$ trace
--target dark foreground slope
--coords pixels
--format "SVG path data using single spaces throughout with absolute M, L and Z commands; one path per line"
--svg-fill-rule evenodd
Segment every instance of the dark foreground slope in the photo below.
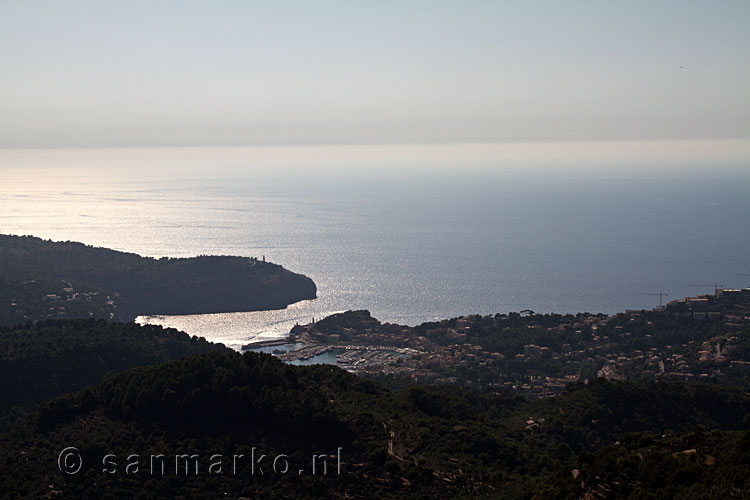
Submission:
M 600 489 L 613 498 L 670 498 L 727 498 L 750 487 L 746 445 L 750 437 L 743 429 L 750 413 L 750 395 L 742 389 L 717 385 L 674 382 L 629 384 L 601 381 L 569 388 L 561 397 L 530 401 L 511 395 L 473 392 L 452 387 L 412 387 L 395 392 L 331 366 L 294 367 L 267 355 L 221 351 L 127 371 L 90 388 L 43 404 L 38 413 L 23 426 L 0 438 L 0 489 L 7 498 L 43 497 L 76 498 L 576 498 Z M 638 472 L 651 466 L 672 471 L 660 481 L 638 477 Z M 74 446 L 78 451 L 58 463 L 62 449 Z M 313 455 L 319 457 L 313 474 Z
M 224 349 L 224 345 L 211 343 L 202 338 L 193 337 L 173 329 L 163 329 L 158 326 L 142 326 L 132 323 L 125 324 L 90 319 L 86 320 L 51 320 L 4 328 L 0 327 L 0 417 L 0 429 L 19 419 L 22 413 L 42 401 L 98 383 L 108 376 L 135 367 L 176 359 L 195 354 Z
M 164 258 L 158 259 L 70 242 L 52 242 L 33 237 L 0 235 L 0 324 L 10 325 L 30 319 L 93 317 L 130 321 L 138 315 L 161 314 L 187 314 L 278 309 L 300 300 L 316 298 L 316 287 L 310 278 L 286 270 L 280 266 L 250 258 L 226 256 L 201 256 L 193 258 Z

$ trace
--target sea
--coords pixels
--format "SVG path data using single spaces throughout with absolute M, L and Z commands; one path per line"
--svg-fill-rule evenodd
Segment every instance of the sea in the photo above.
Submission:
M 0 233 L 35 236 L 58 241 L 68 240 L 156 257 L 186 257 L 204 254 L 257 256 L 313 278 L 318 288 L 318 299 L 296 303 L 283 310 L 200 315 L 139 317 L 137 321 L 172 327 L 237 348 L 251 341 L 282 338 L 294 325 L 350 309 L 366 309 L 381 321 L 411 325 L 463 315 L 505 313 L 512 311 L 614 313 L 628 309 L 653 308 L 666 301 L 690 295 L 713 293 L 715 287 L 750 287 L 750 142 L 741 140 L 632 142 L 150 148 L 0 150 Z

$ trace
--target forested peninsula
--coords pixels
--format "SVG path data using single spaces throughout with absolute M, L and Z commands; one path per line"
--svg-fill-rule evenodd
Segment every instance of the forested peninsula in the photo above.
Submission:
M 190 258 L 154 258 L 71 242 L 55 242 L 30 236 L 0 235 L 0 325 L 12 325 L 32 320 L 75 318 L 98 318 L 131 322 L 137 315 L 172 314 L 193 314 L 281 309 L 293 303 L 316 297 L 316 285 L 310 278 L 287 270 L 281 266 L 252 257 L 202 255 Z

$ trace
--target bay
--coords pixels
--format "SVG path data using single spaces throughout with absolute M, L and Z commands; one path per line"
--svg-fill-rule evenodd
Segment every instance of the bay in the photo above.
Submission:
M 0 150 L 0 232 L 82 242 L 155 257 L 225 254 L 261 257 L 311 277 L 318 286 L 318 298 L 275 311 L 139 318 L 141 322 L 164 324 L 237 348 L 248 341 L 282 337 L 293 325 L 349 309 L 368 309 L 380 320 L 411 325 L 465 314 L 486 314 L 530 309 L 540 312 L 611 312 L 658 306 L 658 296 L 637 294 L 667 292 L 669 299 L 713 291 L 713 283 L 736 288 L 750 285 L 750 242 L 750 165 L 746 160 L 746 143 L 730 143 L 711 149 L 728 154 L 690 155 L 694 144 L 669 156 L 632 144 L 605 155 L 599 145 L 499 145 L 222 148 L 118 150 Z

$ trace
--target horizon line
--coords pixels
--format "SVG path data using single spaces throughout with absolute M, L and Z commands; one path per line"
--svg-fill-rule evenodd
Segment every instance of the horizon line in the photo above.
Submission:
M 527 139 L 515 140 L 432 142 L 362 142 L 340 143 L 333 142 L 327 143 L 268 143 L 220 144 L 196 144 L 192 145 L 182 144 L 136 145 L 52 145 L 30 146 L 6 146 L 0 145 L 0 150 L 10 151 L 17 150 L 79 150 L 88 149 L 111 150 L 146 149 L 232 149 L 255 148 L 309 148 L 399 146 L 473 146 L 524 144 L 598 144 L 611 143 L 615 144 L 624 143 L 678 143 L 701 142 L 729 142 L 750 141 L 750 136 L 729 136 L 727 137 L 673 138 L 627 138 L 561 139 Z

